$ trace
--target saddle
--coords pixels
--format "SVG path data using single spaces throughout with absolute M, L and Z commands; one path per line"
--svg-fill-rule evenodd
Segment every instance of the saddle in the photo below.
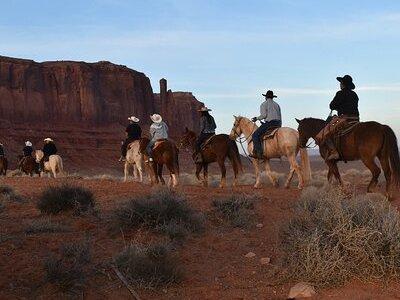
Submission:
M 215 134 L 213 135 L 204 141 L 201 145 L 200 149 L 203 150 L 206 148 L 206 147 L 216 135 Z
M 153 147 L 153 150 L 158 146 L 163 143 L 169 140 L 167 139 L 160 139 L 156 141 Z
M 271 139 L 273 138 L 280 127 L 271 127 L 273 128 L 269 128 L 265 133 L 262 138 L 264 140 Z

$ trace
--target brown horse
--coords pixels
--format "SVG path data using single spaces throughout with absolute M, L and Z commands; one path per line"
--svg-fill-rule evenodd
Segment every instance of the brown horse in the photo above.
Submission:
M 8 162 L 6 157 L 4 156 L 0 156 L 0 174 L 4 176 L 6 176 L 7 171 L 8 167 Z
M 23 157 L 21 154 L 19 157 L 18 155 L 19 163 L 19 169 L 26 174 L 32 176 L 36 173 L 37 174 L 40 176 L 39 163 L 38 164 L 33 156 L 31 156 Z
M 148 162 L 151 172 L 151 184 L 157 184 L 161 181 L 162 184 L 166 184 L 162 176 L 163 169 L 163 165 L 166 165 L 170 173 L 170 179 L 169 183 L 174 187 L 178 186 L 179 166 L 179 161 L 178 156 L 179 152 L 177 147 L 172 141 L 168 140 L 160 140 L 154 145 L 152 154 L 153 162 Z M 146 152 L 146 147 L 150 141 L 146 136 L 140 140 L 139 150 L 142 155 L 147 162 L 149 158 Z
M 201 151 L 203 162 L 201 163 L 196 163 L 196 176 L 199 181 L 200 179 L 199 175 L 202 169 L 204 174 L 203 183 L 204 187 L 208 185 L 208 164 L 215 162 L 217 162 L 221 171 L 221 176 L 220 187 L 224 187 L 226 183 L 226 172 L 225 161 L 227 156 L 231 162 L 234 172 L 234 181 L 233 185 L 236 185 L 237 181 L 237 175 L 242 169 L 241 161 L 237 146 L 234 140 L 230 139 L 228 135 L 224 134 L 218 134 L 213 137 Z M 186 128 L 185 132 L 179 143 L 179 148 L 191 148 L 194 153 L 197 137 L 196 133 Z
M 378 157 L 386 179 L 386 193 L 389 198 L 392 196 L 390 193 L 392 183 L 398 189 L 400 182 L 400 159 L 396 136 L 390 127 L 376 122 L 361 122 L 355 126 L 353 130 L 340 138 L 340 144 L 341 160 L 348 161 L 361 160 L 364 164 L 372 173 L 372 178 L 368 187 L 368 192 L 372 192 L 378 184 L 378 180 L 381 170 L 375 162 L 375 157 Z M 323 127 L 327 125 L 327 122 L 321 119 L 309 118 L 301 120 L 295 119 L 299 123 L 298 128 L 300 139 L 300 143 L 301 147 L 305 147 L 309 138 L 314 138 Z M 329 168 L 328 175 L 328 180 L 330 182 L 333 174 L 338 181 L 342 186 L 342 181 L 337 166 L 337 161 L 326 161 Z M 323 145 L 319 145 L 321 155 L 324 159 L 328 149 Z

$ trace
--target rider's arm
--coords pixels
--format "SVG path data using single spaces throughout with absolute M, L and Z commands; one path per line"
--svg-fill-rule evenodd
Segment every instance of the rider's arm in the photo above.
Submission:
M 342 97 L 343 99 L 341 91 L 338 91 L 333 99 L 330 104 L 330 109 L 333 110 L 337 110 L 340 106 L 342 103 Z
M 268 114 L 268 110 L 267 103 L 265 102 L 260 105 L 260 116 L 257 117 L 257 120 L 262 120 L 266 119 Z

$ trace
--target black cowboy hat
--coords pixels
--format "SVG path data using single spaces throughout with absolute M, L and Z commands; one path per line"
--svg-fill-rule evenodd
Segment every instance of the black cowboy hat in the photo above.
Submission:
M 275 98 L 278 96 L 274 95 L 273 91 L 269 90 L 265 93 L 267 94 L 262 94 L 264 97 L 269 98 Z
M 355 85 L 354 85 L 352 77 L 350 75 L 346 75 L 342 77 L 337 77 L 336 79 L 340 82 L 346 87 L 353 90 L 354 88 L 355 90 Z

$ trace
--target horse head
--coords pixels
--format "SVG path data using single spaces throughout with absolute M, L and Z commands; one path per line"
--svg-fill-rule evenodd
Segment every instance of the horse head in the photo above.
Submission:
M 183 135 L 179 141 L 178 145 L 178 149 L 193 147 L 194 145 L 197 137 L 195 133 L 195 132 L 190 130 L 186 127 Z
M 315 138 L 315 137 L 326 124 L 326 121 L 322 120 L 323 119 L 309 118 L 305 118 L 301 120 L 300 120 L 296 118 L 297 123 L 299 124 L 297 129 L 299 133 L 299 143 L 301 148 L 305 148 L 307 147 L 307 143 L 310 138 Z

